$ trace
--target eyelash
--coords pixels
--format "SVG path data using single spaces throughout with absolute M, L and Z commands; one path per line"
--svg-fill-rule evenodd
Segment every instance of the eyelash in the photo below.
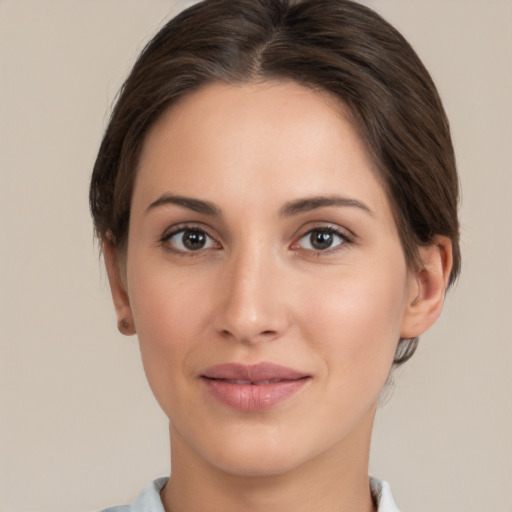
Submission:
M 221 246 L 204 228 L 193 225 L 180 225 L 169 231 L 164 233 L 158 242 L 162 246 L 169 251 L 182 256 L 193 257 L 198 255 L 205 250 L 220 249 Z M 336 246 L 323 249 L 304 249 L 309 253 L 318 256 L 335 252 L 342 249 L 347 245 L 353 243 L 353 236 L 348 234 L 345 230 L 341 230 L 329 225 L 325 225 L 314 227 L 301 234 L 297 241 L 291 244 L 290 249 L 300 249 L 299 242 L 306 237 L 311 237 L 313 233 L 320 233 L 339 237 L 340 241 Z M 169 242 L 173 237 L 180 234 L 184 235 L 187 232 L 201 234 L 206 236 L 215 247 L 202 247 L 195 250 L 192 249 L 188 250 L 178 248 Z

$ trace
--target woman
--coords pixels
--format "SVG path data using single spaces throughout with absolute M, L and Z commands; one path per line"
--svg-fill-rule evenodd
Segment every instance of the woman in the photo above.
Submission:
M 397 511 L 388 484 L 367 476 L 371 432 L 379 395 L 394 367 L 412 357 L 420 335 L 439 317 L 446 289 L 456 278 L 460 265 L 457 212 L 458 191 L 455 161 L 446 117 L 431 78 L 409 45 L 393 28 L 369 9 L 349 0 L 206 0 L 184 11 L 161 30 L 142 53 L 122 89 L 101 146 L 92 177 L 90 200 L 97 234 L 101 239 L 119 328 L 126 336 L 137 333 L 147 379 L 170 424 L 172 477 L 157 480 L 144 489 L 131 507 L 110 510 L 201 511 Z

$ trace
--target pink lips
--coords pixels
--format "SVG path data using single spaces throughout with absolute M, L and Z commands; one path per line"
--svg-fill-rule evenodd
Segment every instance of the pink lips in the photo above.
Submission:
M 215 398 L 225 405 L 243 411 L 256 411 L 269 408 L 297 393 L 310 379 L 310 375 L 285 367 L 271 363 L 262 363 L 251 365 L 246 365 L 234 363 L 225 363 L 208 368 L 202 373 L 201 378 Z

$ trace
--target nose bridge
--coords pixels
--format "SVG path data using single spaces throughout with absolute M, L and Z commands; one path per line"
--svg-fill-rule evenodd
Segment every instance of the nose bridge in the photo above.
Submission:
M 227 267 L 222 285 L 223 289 L 223 297 L 218 313 L 218 323 L 217 328 L 225 335 L 229 335 L 242 342 L 252 342 L 265 338 L 272 338 L 278 336 L 285 327 L 286 317 L 282 296 L 277 288 L 279 279 L 275 279 L 279 274 L 278 259 L 274 252 L 262 243 L 257 243 L 253 240 L 250 244 L 242 246 L 234 251 Z

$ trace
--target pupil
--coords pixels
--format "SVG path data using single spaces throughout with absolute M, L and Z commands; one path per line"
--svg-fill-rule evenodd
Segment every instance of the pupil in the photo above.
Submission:
M 206 241 L 206 237 L 204 233 L 197 231 L 186 231 L 183 235 L 183 242 L 184 246 L 191 250 L 198 250 L 204 247 Z
M 315 249 L 320 250 L 326 249 L 330 247 L 332 243 L 332 234 L 328 232 L 315 232 L 311 234 L 311 244 Z

